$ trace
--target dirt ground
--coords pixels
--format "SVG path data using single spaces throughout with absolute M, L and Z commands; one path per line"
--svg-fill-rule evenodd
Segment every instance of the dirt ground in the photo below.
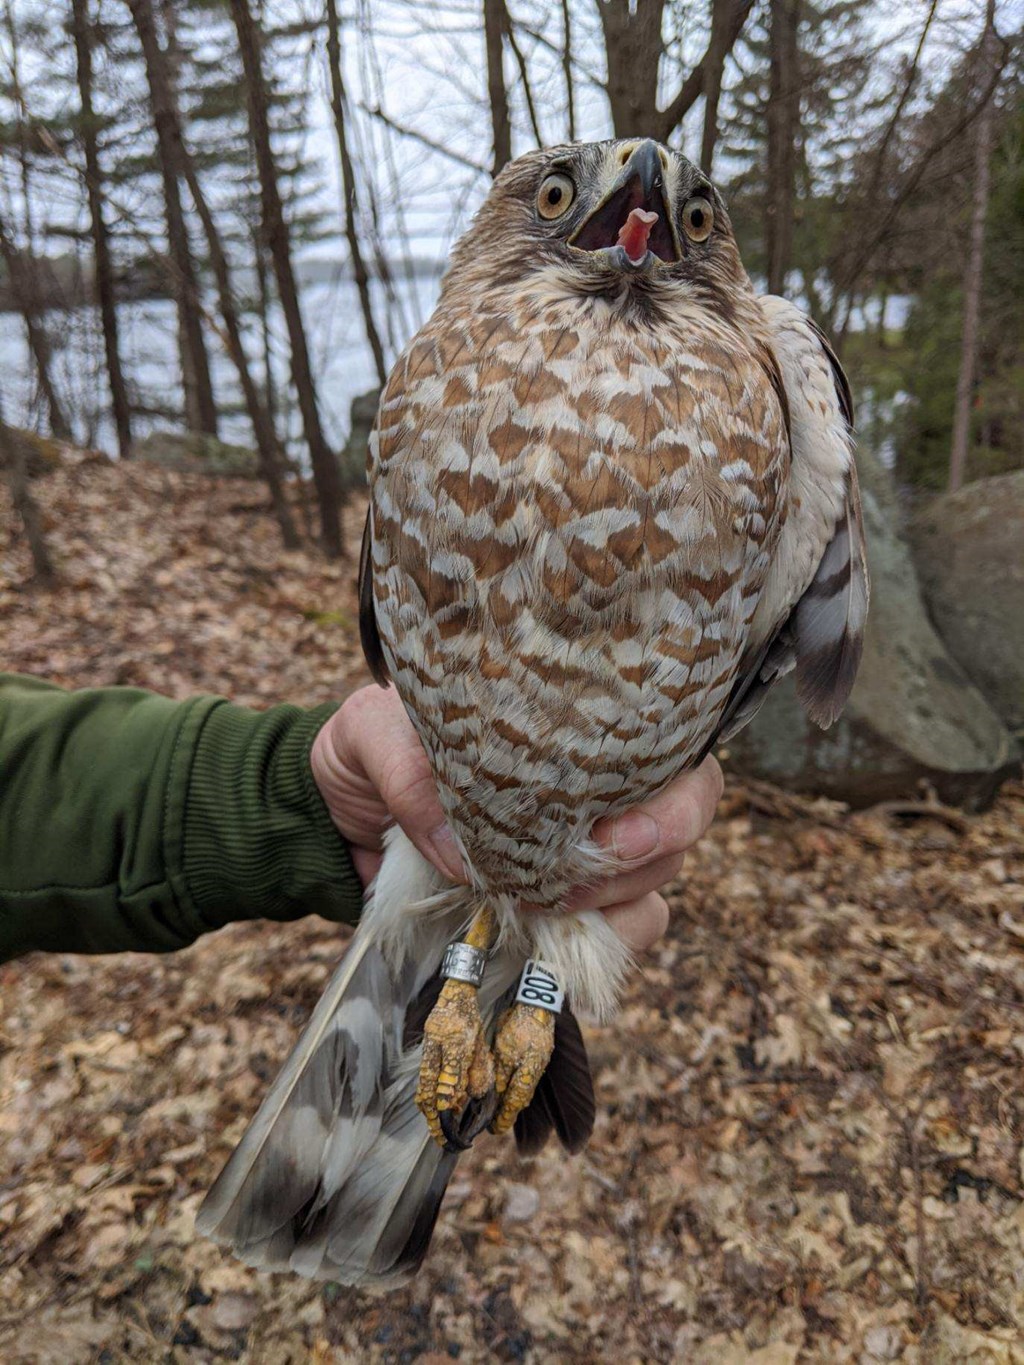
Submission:
M 671 934 L 647 959 L 613 1025 L 587 1029 L 601 1111 L 591 1148 L 573 1161 L 553 1151 L 521 1164 L 508 1145 L 485 1139 L 456 1172 L 426 1269 L 410 1287 L 384 1298 L 244 1269 L 192 1232 L 195 1209 L 288 1049 L 340 952 L 343 932 L 323 922 L 233 926 L 170 958 L 33 957 L 0 969 L 0 1359 L 6 1362 L 334 1362 L 684 1362 L 696 1365 L 791 1365 L 798 1362 L 1024 1362 L 1024 786 L 1007 787 L 993 810 L 970 818 L 919 803 L 858 813 L 731 780 L 716 824 L 674 888 Z M 203 688 L 252 704 L 323 701 L 361 680 L 351 564 L 332 568 L 308 553 L 281 554 L 257 485 L 82 460 L 36 483 L 64 580 L 54 593 L 27 588 L 28 559 L 0 499 L 0 634 L 2 666 L 71 684 L 140 683 L 181 697 Z M 347 530 L 357 544 L 359 507 Z

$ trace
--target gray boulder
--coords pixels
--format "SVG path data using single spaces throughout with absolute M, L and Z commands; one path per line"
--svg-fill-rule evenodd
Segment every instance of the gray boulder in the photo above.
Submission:
M 914 516 L 909 529 L 922 594 L 932 620 L 947 649 L 1012 730 L 1024 729 L 1024 470 L 972 483 L 958 492 L 935 497 Z
M 869 451 L 858 452 L 872 592 L 863 662 L 846 712 L 830 731 L 821 732 L 807 720 L 797 702 L 790 678 L 777 688 L 752 725 L 729 742 L 724 758 L 730 770 L 763 778 L 794 790 L 821 793 L 859 806 L 914 793 L 922 779 L 929 781 L 944 800 L 978 807 L 991 799 L 1001 782 L 1018 769 L 1020 756 L 1013 736 L 958 663 L 949 655 L 929 620 L 922 601 L 908 543 L 900 531 L 900 512 L 889 475 Z
M 339 460 L 343 487 L 347 490 L 364 488 L 366 484 L 366 469 L 368 441 L 376 418 L 381 392 L 378 387 L 353 397 L 350 408 L 350 427 L 348 439 L 340 455 Z
M 203 433 L 158 430 L 133 442 L 132 453 L 134 458 L 180 472 L 256 479 L 260 474 L 258 455 L 251 448 L 225 442 Z

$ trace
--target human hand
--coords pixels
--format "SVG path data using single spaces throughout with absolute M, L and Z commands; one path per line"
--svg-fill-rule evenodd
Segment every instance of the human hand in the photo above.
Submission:
M 425 751 L 395 689 L 368 686 L 353 693 L 319 731 L 311 751 L 312 774 L 334 822 L 351 847 L 354 864 L 365 886 L 380 868 L 382 835 L 392 822 L 397 823 L 421 853 L 450 881 L 466 882 L 466 870 L 443 813 Z M 566 900 L 565 910 L 600 909 L 623 940 L 635 951 L 645 950 L 666 931 L 669 909 L 658 889 L 679 875 L 685 850 L 698 840 L 710 825 L 723 785 L 721 770 L 712 757 L 697 769 L 680 776 L 656 797 L 612 819 L 597 821 L 593 831 L 596 841 L 612 850 L 627 864 L 596 885 L 574 890 Z

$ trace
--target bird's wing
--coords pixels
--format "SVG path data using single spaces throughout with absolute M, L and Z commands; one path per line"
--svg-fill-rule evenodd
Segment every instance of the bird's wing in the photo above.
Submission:
M 751 628 L 750 644 L 715 740 L 728 739 L 753 718 L 773 684 L 795 668 L 798 697 L 812 719 L 823 728 L 833 724 L 846 702 L 860 662 L 869 596 L 869 585 L 852 433 L 853 411 L 848 381 L 829 343 L 815 324 L 790 302 L 772 295 L 760 300 L 788 399 L 792 457 L 788 513 Z
M 387 665 L 379 633 L 373 596 L 372 566 L 373 550 L 373 510 L 371 504 L 367 512 L 361 545 L 358 577 L 359 625 L 361 642 L 366 662 L 375 681 L 382 687 L 387 686 L 389 679 Z

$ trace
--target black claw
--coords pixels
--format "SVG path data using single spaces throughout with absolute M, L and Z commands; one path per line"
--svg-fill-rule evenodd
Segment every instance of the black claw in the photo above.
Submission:
M 438 1115 L 441 1128 L 446 1140 L 445 1147 L 446 1152 L 459 1152 L 468 1150 L 472 1145 L 472 1140 L 465 1140 L 460 1132 L 460 1115 L 453 1109 L 439 1111 Z
M 500 1104 L 496 1094 L 493 1090 L 481 1099 L 471 1098 L 463 1111 L 457 1114 L 455 1110 L 440 1110 L 438 1116 L 446 1142 L 445 1150 L 449 1152 L 459 1152 L 468 1150 L 480 1134 L 491 1125 Z
M 462 1135 L 471 1145 L 484 1130 L 488 1129 L 496 1114 L 499 1106 L 498 1098 L 496 1092 L 492 1090 L 489 1094 L 479 1101 L 472 1101 L 466 1115 L 469 1121 L 465 1126 Z

